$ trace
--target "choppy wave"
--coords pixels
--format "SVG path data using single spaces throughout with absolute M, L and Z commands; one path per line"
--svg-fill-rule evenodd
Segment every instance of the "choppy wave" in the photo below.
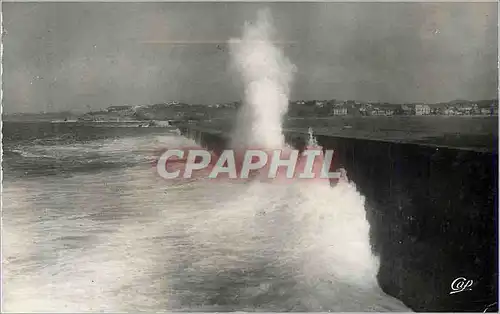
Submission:
M 16 176 L 20 175 L 34 175 L 41 176 L 46 175 L 69 174 L 88 171 L 94 171 L 150 163 L 156 159 L 158 151 L 164 144 L 175 145 L 179 137 L 173 134 L 133 137 L 114 138 L 67 144 L 57 142 L 29 143 L 14 144 L 6 147 L 4 152 L 5 164 L 8 175 Z
M 60 312 L 173 311 L 199 310 L 208 311 L 321 311 L 406 310 L 400 302 L 384 295 L 373 283 L 373 258 L 363 243 L 368 224 L 361 218 L 362 199 L 351 184 L 342 184 L 334 188 L 305 186 L 302 182 L 288 186 L 256 182 L 249 184 L 223 182 L 212 184 L 201 179 L 192 182 L 176 183 L 162 180 L 140 166 L 95 173 L 83 173 L 69 177 L 19 181 L 5 185 L 3 245 L 4 263 L 4 310 Z
M 366 311 L 407 310 L 400 302 L 383 294 L 376 284 L 377 260 L 371 253 L 367 240 L 368 224 L 364 217 L 363 198 L 352 184 L 342 183 L 333 188 L 319 183 L 299 182 L 289 185 L 275 185 L 268 183 L 209 182 L 200 178 L 192 181 L 166 181 L 157 177 L 149 165 L 137 165 L 129 167 L 77 173 L 68 177 L 47 177 L 7 182 L 4 188 L 4 227 L 3 232 L 4 256 L 4 311 L 98 312 L 139 311 Z M 94 151 L 109 152 L 150 147 L 193 146 L 193 142 L 181 137 L 167 135 L 163 137 L 127 139 L 106 142 L 111 146 L 104 148 L 94 144 Z M 61 149 L 70 156 L 75 153 L 73 149 Z

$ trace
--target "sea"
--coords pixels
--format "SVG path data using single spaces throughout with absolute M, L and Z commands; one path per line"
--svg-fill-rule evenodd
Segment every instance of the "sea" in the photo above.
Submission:
M 169 147 L 191 147 L 196 144 L 173 130 L 158 128 L 140 128 L 98 127 L 75 123 L 25 122 L 3 122 L 3 219 L 2 224 L 3 282 L 3 312 L 36 312 L 223 311 L 303 312 L 308 311 L 411 311 L 402 302 L 384 293 L 377 284 L 378 258 L 371 250 L 363 196 L 357 190 L 354 182 L 341 182 L 335 186 L 309 181 L 293 182 L 285 185 L 268 182 L 214 182 L 204 178 L 185 180 L 166 180 L 157 175 L 152 165 L 161 149 Z

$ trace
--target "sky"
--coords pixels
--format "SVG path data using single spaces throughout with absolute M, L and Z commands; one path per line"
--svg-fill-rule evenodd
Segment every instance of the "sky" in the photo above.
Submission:
M 268 8 L 272 14 L 276 41 L 297 69 L 291 89 L 291 99 L 336 99 L 399 103 L 414 102 L 432 103 L 460 99 L 476 100 L 497 98 L 497 54 L 498 43 L 496 3 L 229 3 L 4 3 L 2 7 L 5 33 L 3 63 L 4 112 L 81 111 L 95 110 L 113 105 L 159 103 L 169 101 L 178 101 L 201 104 L 236 101 L 241 99 L 243 90 L 239 77 L 231 65 L 227 42 L 231 38 L 240 37 L 245 21 L 255 20 L 259 9 Z

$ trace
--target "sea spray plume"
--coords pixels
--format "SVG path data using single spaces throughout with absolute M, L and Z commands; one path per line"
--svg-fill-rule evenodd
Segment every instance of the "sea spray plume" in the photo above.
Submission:
M 309 137 L 308 140 L 308 144 L 306 145 L 310 146 L 317 147 L 318 145 L 316 138 L 314 137 L 313 130 L 310 126 L 308 129 L 308 133 Z
M 280 49 L 273 45 L 274 30 L 271 20 L 271 16 L 268 10 L 263 10 L 258 13 L 257 23 L 245 23 L 242 38 L 229 40 L 230 50 L 234 66 L 240 74 L 245 87 L 243 105 L 239 110 L 236 124 L 232 134 L 231 146 L 240 152 L 236 157 L 237 163 L 243 159 L 243 152 L 250 147 L 267 150 L 285 148 L 280 158 L 289 159 L 291 151 L 285 141 L 282 129 L 282 120 L 288 109 L 290 86 L 296 68 L 284 55 Z M 314 169 L 319 173 L 324 161 L 324 156 L 320 154 L 314 164 Z M 298 161 L 298 168 L 303 170 L 307 159 L 300 157 Z M 257 172 L 267 173 L 267 167 Z M 310 146 L 306 148 L 316 150 L 319 148 Z
M 379 259 L 372 254 L 369 239 L 369 226 L 364 207 L 365 199 L 350 182 L 342 180 L 333 189 L 327 180 L 296 180 L 283 186 L 274 181 L 264 182 L 254 179 L 238 191 L 232 189 L 229 201 L 218 204 L 215 214 L 192 227 L 198 234 L 195 241 L 203 244 L 203 251 L 210 245 L 215 253 L 210 260 L 202 259 L 204 265 L 225 265 L 226 270 L 230 267 L 252 269 L 253 265 L 265 263 L 266 268 L 275 267 L 295 281 L 294 288 L 283 290 L 283 294 L 270 301 L 267 308 L 276 309 L 272 303 L 286 300 L 286 308 L 296 308 L 295 304 L 300 303 L 299 308 L 304 311 L 355 311 L 389 309 L 407 309 L 397 301 L 386 297 L 379 287 L 376 276 L 379 268 Z M 272 45 L 272 29 L 268 12 L 260 12 L 257 24 L 246 23 L 242 38 L 230 40 L 230 48 L 233 64 L 240 74 L 245 87 L 243 103 L 232 136 L 232 145 L 235 150 L 253 148 L 289 151 L 285 144 L 281 123 L 288 106 L 289 89 L 295 69 L 278 48 Z M 240 299 L 262 297 L 268 300 L 270 291 L 281 290 L 280 283 L 259 284 L 259 293 L 255 294 L 255 290 L 241 291 Z M 307 150 L 320 149 L 311 129 Z M 298 163 L 298 169 L 306 162 L 303 158 Z M 270 288 L 261 290 L 264 285 Z
M 268 10 L 259 11 L 256 23 L 245 23 L 242 38 L 229 40 L 230 51 L 233 63 L 240 74 L 245 87 L 243 105 L 239 112 L 236 127 L 233 133 L 232 146 L 236 148 L 250 147 L 248 146 L 274 149 L 285 146 L 281 123 L 288 108 L 289 87 L 295 68 L 283 54 L 281 50 L 273 45 L 272 40 L 274 30 L 272 26 L 270 14 Z

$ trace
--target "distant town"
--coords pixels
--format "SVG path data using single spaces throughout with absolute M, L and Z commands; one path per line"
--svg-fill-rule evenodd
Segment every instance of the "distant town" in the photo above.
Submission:
M 288 117 L 293 118 L 302 117 L 315 118 L 313 117 L 360 116 L 498 116 L 498 100 L 483 100 L 477 101 L 457 100 L 445 103 L 429 104 L 418 103 L 406 104 L 397 104 L 355 101 L 351 100 L 333 100 L 289 101 Z M 148 105 L 113 105 L 101 110 L 88 112 L 84 114 L 77 114 L 69 112 L 29 114 L 18 114 L 4 115 L 5 120 L 15 120 L 38 115 L 67 120 L 88 121 L 167 120 L 206 120 L 233 117 L 241 103 L 237 102 L 214 104 L 188 104 L 175 101 Z
M 293 116 L 299 116 L 304 115 L 308 116 L 318 114 L 322 116 L 372 116 L 415 115 L 419 116 L 432 115 L 498 115 L 498 100 L 467 101 L 463 100 L 458 100 L 447 103 L 429 104 L 422 104 L 418 103 L 410 104 L 400 104 L 359 102 L 350 100 L 345 101 L 333 100 L 317 100 L 315 101 L 299 101 L 291 102 L 289 112 Z

